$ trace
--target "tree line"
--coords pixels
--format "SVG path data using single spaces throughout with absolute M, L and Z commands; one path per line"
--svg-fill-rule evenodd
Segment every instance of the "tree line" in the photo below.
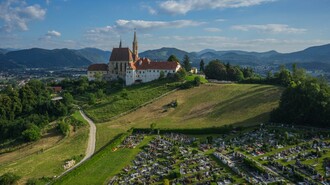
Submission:
M 282 77 L 282 81 L 278 81 L 282 86 L 286 87 L 281 97 L 279 107 L 272 112 L 270 121 L 280 123 L 284 123 L 296 125 L 301 125 L 319 127 L 330 127 L 330 88 L 327 81 L 323 79 L 311 77 L 310 75 L 307 75 L 304 69 L 298 68 L 296 64 L 294 64 L 291 72 L 283 67 L 281 69 Z
M 51 92 L 53 91 L 40 81 L 36 80 L 30 80 L 27 84 L 20 88 L 14 88 L 9 84 L 6 89 L 0 92 L 0 142 L 10 139 L 23 139 L 27 141 L 34 141 L 40 139 L 42 129 L 52 121 L 60 117 L 68 114 L 73 99 L 71 95 L 67 93 L 63 94 L 63 101 L 51 101 Z

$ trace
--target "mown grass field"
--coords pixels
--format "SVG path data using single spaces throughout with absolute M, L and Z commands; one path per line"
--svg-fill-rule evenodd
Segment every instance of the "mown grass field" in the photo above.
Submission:
M 115 120 L 100 124 L 97 124 L 97 144 L 96 149 L 102 147 L 116 135 L 127 130 L 132 127 L 139 128 L 149 128 L 151 123 L 156 123 L 156 128 L 180 128 L 185 129 L 194 128 L 217 127 L 230 124 L 243 126 L 256 124 L 268 121 L 270 111 L 278 106 L 280 96 L 282 92 L 282 88 L 276 86 L 252 84 L 204 84 L 199 87 L 183 90 L 179 90 L 168 95 L 131 113 L 121 117 Z M 169 108 L 165 106 L 174 100 L 178 100 L 178 106 L 175 108 Z
M 63 139 L 57 134 L 51 134 L 37 142 L 30 145 L 19 150 L 14 151 L 0 156 L 0 174 L 3 174 L 7 172 L 12 172 L 22 177 L 17 184 L 25 184 L 26 180 L 30 178 L 34 178 L 38 179 L 44 177 L 52 177 L 61 174 L 64 170 L 62 166 L 65 160 L 71 159 L 75 156 L 84 155 L 87 146 L 88 134 L 88 126 L 81 128 L 76 132 L 71 134 Z M 78 119 L 82 119 L 78 111 L 73 115 Z

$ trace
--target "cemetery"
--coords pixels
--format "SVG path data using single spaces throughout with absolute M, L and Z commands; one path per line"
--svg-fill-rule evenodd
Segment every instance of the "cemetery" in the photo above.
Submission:
M 129 164 L 122 169 L 118 174 L 112 177 L 108 184 L 165 184 L 165 181 L 171 184 L 274 184 L 282 183 L 287 184 L 321 184 L 330 185 L 330 143 L 329 132 L 325 132 L 321 130 L 313 130 L 301 128 L 288 128 L 284 126 L 261 125 L 261 126 L 242 129 L 235 129 L 225 134 L 199 135 L 187 135 L 168 132 L 160 134 L 151 132 L 147 133 L 134 133 L 126 138 L 117 146 L 118 150 L 125 147 L 132 149 L 138 147 L 142 149 Z M 150 142 L 143 145 L 139 145 L 147 137 L 151 137 Z

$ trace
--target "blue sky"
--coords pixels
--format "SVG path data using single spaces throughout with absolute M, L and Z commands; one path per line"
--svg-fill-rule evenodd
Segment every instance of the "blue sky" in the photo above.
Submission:
M 57 48 L 70 48 L 75 49 L 87 47 L 94 47 L 106 50 L 110 50 L 118 45 L 121 37 L 123 45 L 131 47 L 134 28 L 138 31 L 139 51 L 164 47 L 174 47 L 188 51 L 198 51 L 208 48 L 218 50 L 232 50 L 263 51 L 276 50 L 280 52 L 289 52 L 301 50 L 311 46 L 330 43 L 330 0 L 162 0 L 127 0 L 123 1 L 111 0 L 7 0 L 0 0 L 0 48 L 27 48 L 38 47 L 50 49 Z

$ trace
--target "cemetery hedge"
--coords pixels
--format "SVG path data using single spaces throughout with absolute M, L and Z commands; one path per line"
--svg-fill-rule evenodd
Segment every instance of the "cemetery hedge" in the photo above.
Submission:
M 219 127 L 201 128 L 182 129 L 168 128 L 157 129 L 145 128 L 134 128 L 133 131 L 134 133 L 138 133 L 140 132 L 145 133 L 156 132 L 156 134 L 159 130 L 159 134 L 170 133 L 178 133 L 190 135 L 198 135 L 217 134 L 224 134 L 228 133 L 234 129 L 235 128 L 231 125 L 226 125 Z

